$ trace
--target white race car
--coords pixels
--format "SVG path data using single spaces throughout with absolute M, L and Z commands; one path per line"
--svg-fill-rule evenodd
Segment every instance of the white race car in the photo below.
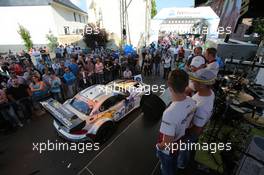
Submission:
M 102 142 L 109 138 L 113 131 L 114 123 L 120 120 L 133 110 L 139 107 L 141 98 L 143 95 L 149 93 L 149 86 L 143 83 L 132 80 L 117 80 L 105 85 L 94 85 L 83 90 L 74 96 L 73 98 L 66 101 L 62 104 L 53 99 L 41 102 L 42 106 L 53 116 L 54 120 L 53 124 L 60 136 L 70 141 L 85 141 L 90 139 Z

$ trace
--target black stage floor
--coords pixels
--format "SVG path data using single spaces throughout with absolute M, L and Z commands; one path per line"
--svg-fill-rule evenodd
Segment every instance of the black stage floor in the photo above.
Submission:
M 85 175 L 107 175 L 105 174 L 114 175 L 142 175 L 151 175 L 155 173 L 155 171 L 159 170 L 158 165 L 158 160 L 155 154 L 155 144 L 157 140 L 157 136 L 160 122 L 153 122 L 146 120 L 142 114 L 138 118 L 133 121 L 125 130 L 110 143 L 87 164 L 78 174 Z

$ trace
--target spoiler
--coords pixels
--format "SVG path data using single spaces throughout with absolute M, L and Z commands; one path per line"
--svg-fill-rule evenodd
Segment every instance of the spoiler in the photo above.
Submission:
M 47 112 L 51 114 L 56 121 L 60 123 L 60 125 L 64 126 L 65 129 L 69 132 L 70 132 L 82 129 L 85 125 L 86 121 L 84 120 L 82 120 L 77 116 L 62 105 L 61 103 L 54 99 L 51 98 L 45 101 L 41 102 L 40 102 L 43 107 Z

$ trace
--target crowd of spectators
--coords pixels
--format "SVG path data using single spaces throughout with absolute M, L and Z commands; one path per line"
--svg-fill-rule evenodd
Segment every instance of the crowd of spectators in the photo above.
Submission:
M 55 51 L 55 58 L 51 59 L 49 51 L 46 47 L 40 48 L 33 48 L 28 52 L 23 51 L 17 54 L 10 53 L 0 57 L 0 120 L 8 123 L 12 128 L 23 127 L 24 122 L 29 122 L 32 118 L 32 113 L 39 110 L 40 107 L 38 102 L 51 97 L 61 102 L 74 96 L 77 92 L 94 84 L 104 84 L 114 80 L 122 78 L 127 79 L 132 79 L 133 76 L 140 73 L 140 68 L 138 65 L 138 56 L 125 55 L 123 54 L 117 57 L 111 51 L 101 48 L 85 53 L 80 47 L 72 45 L 58 46 Z

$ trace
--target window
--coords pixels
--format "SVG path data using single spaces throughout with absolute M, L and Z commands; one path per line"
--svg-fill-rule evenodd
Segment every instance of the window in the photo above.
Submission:
M 125 99 L 125 96 L 121 95 L 122 94 L 117 94 L 117 95 L 109 97 L 107 100 L 105 100 L 99 109 L 100 112 L 102 112 L 109 109 L 111 107 L 115 105 Z
M 74 17 L 74 21 L 76 22 L 76 13 L 75 12 L 73 13 Z
M 64 31 L 65 35 L 69 35 L 70 33 L 69 27 L 68 26 L 64 26 Z
M 80 23 L 82 20 L 81 19 L 81 15 L 79 13 L 79 19 Z
M 75 98 L 75 99 L 72 100 L 70 104 L 71 104 L 72 108 L 73 107 L 80 112 L 84 113 L 84 114 L 88 115 L 92 110 L 88 105 L 88 104 L 80 100 Z

